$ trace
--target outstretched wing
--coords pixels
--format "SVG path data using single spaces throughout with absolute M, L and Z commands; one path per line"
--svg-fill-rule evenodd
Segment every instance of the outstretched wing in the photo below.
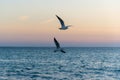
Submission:
M 54 38 L 54 42 L 57 48 L 60 48 L 60 45 L 56 39 L 57 38 Z
M 61 50 L 62 53 L 67 53 L 63 50 Z
M 64 22 L 60 17 L 56 15 L 56 16 L 58 19 L 62 27 L 65 26 Z

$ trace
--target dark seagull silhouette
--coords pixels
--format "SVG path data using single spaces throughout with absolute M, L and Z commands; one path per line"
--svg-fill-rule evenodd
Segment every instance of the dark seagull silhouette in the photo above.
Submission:
M 54 42 L 56 46 L 56 50 L 54 50 L 54 52 L 58 52 L 59 51 L 63 53 L 66 53 L 60 46 L 59 42 L 55 39 L 57 38 L 54 38 Z
M 56 16 L 58 19 L 61 25 L 61 28 L 58 29 L 63 30 L 69 29 L 67 28 L 71 26 L 72 25 L 65 26 L 65 24 L 63 20 L 58 16 L 56 14 Z

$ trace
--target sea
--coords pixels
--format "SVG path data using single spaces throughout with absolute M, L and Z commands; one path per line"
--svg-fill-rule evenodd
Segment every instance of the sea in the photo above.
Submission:
M 54 53 L 54 47 L 0 47 L 0 80 L 120 80 L 120 48 L 118 47 L 66 47 L 63 49 L 67 52 L 65 53 L 58 52 Z

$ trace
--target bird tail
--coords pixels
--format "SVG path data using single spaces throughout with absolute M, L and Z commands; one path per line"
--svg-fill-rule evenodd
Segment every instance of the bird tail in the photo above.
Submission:
M 68 25 L 68 27 L 71 27 L 73 25 Z
M 67 53 L 63 50 L 59 50 L 63 53 Z

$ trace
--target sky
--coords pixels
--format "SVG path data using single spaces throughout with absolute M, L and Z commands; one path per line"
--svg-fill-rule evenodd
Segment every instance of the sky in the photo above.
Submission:
M 56 37 L 56 39 L 60 42 L 61 46 L 66 47 L 120 47 L 120 4 L 119 6 L 120 0 L 0 0 L 0 46 L 38 46 L 42 47 L 47 46 L 55 46 L 54 43 L 53 38 Z M 67 30 L 62 31 L 58 29 L 60 26 L 59 22 L 56 17 L 55 15 L 57 15 L 61 17 L 64 21 L 66 25 L 72 25 L 72 27 L 71 27 Z

